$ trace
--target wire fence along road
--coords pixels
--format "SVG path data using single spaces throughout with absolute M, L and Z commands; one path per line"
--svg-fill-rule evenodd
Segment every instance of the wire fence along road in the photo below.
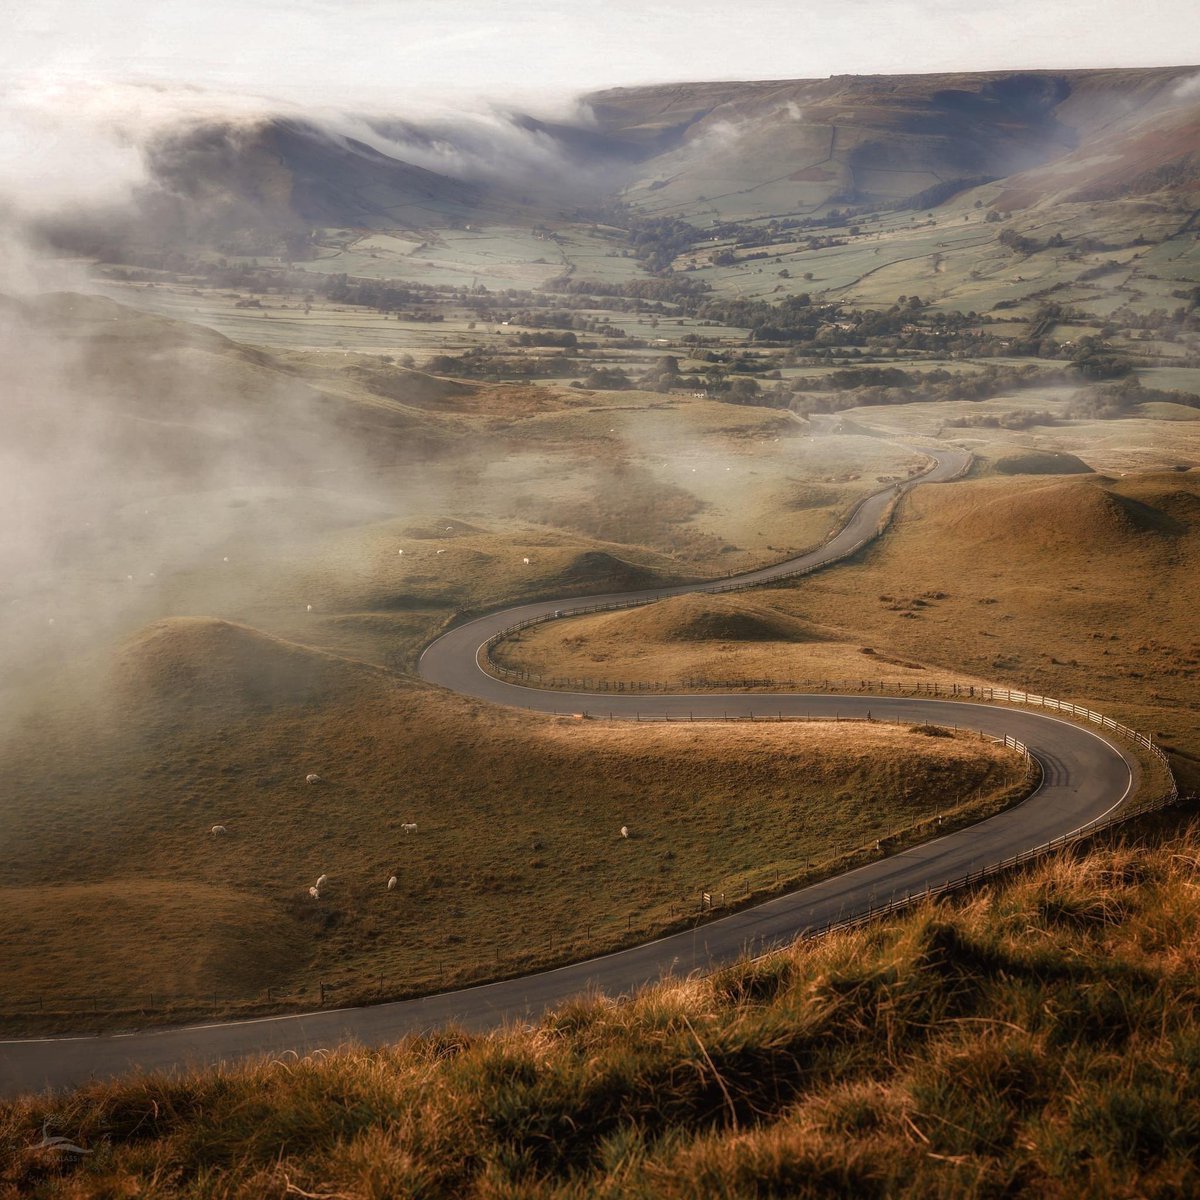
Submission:
M 261 1054 L 304 1053 L 349 1042 L 373 1046 L 453 1022 L 469 1030 L 487 1030 L 506 1022 L 531 1020 L 562 1000 L 590 989 L 617 996 L 664 977 L 683 975 L 782 947 L 802 935 L 845 926 L 930 895 L 985 878 L 1113 825 L 1137 790 L 1143 768 L 1122 742 L 1148 752 L 1165 781 L 1160 795 L 1140 810 L 1173 803 L 1178 793 L 1166 759 L 1150 738 L 1086 707 L 1007 689 L 883 695 L 859 689 L 853 694 L 655 694 L 653 713 L 645 712 L 646 696 L 534 688 L 490 675 L 480 663 L 490 642 L 511 628 L 566 612 L 571 603 L 550 600 L 487 615 L 451 628 L 421 655 L 420 672 L 425 680 L 483 700 L 549 713 L 565 710 L 577 716 L 647 720 L 796 719 L 849 719 L 943 725 L 976 730 L 1037 759 L 1042 782 L 1031 798 L 983 821 L 704 924 L 620 951 L 540 973 L 416 999 L 363 1007 L 113 1036 L 0 1042 L 0 1093 L 64 1086 L 135 1069 L 174 1069 Z M 595 597 L 587 608 L 625 607 L 688 592 L 724 591 L 793 577 L 852 555 L 882 529 L 897 497 L 921 480 L 867 496 L 836 535 L 817 551 L 725 581 Z M 969 464 L 969 455 L 939 448 L 924 483 L 955 479 Z

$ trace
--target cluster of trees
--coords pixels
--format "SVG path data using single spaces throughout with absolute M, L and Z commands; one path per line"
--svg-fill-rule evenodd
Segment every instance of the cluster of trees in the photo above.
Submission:
M 577 374 L 580 368 L 580 360 L 568 351 L 545 355 L 499 355 L 482 347 L 474 347 L 459 355 L 436 354 L 424 363 L 424 370 L 434 374 L 490 381 L 520 380 L 538 378 L 562 378 Z
M 776 304 L 747 299 L 708 299 L 697 307 L 696 316 L 719 323 L 748 329 L 753 342 L 811 349 L 856 347 L 897 348 L 947 353 L 960 352 L 978 354 L 997 349 L 997 340 L 975 328 L 987 320 L 976 313 L 924 311 L 924 303 L 919 296 L 903 296 L 887 310 L 849 310 L 835 304 L 813 304 L 810 294 L 802 293 L 784 298 Z
M 1037 426 L 1049 426 L 1058 424 L 1058 418 L 1046 410 L 1015 410 L 1000 414 L 972 413 L 947 421 L 946 426 L 964 428 L 1000 428 L 1010 430 L 1023 430 Z
M 987 366 L 982 371 L 954 373 L 939 368 L 928 372 L 908 371 L 893 367 L 866 367 L 835 371 L 827 375 L 777 384 L 773 392 L 775 396 L 787 396 L 787 406 L 800 413 L 835 412 L 854 407 L 929 402 L 980 401 L 1010 392 L 1037 386 L 1055 386 L 1069 382 L 1072 378 L 1066 371 L 1046 370 L 1031 364 L 1024 366 Z
M 711 290 L 711 284 L 684 274 L 645 277 L 619 282 L 577 279 L 566 273 L 547 280 L 540 290 L 550 293 L 610 299 L 616 298 L 674 304 L 694 302 Z
M 511 323 L 537 329 L 549 329 L 589 333 L 601 336 L 620 338 L 628 336 L 624 328 L 613 325 L 604 318 L 561 309 L 523 309 L 505 309 L 504 320 Z
M 1166 402 L 1200 409 L 1200 395 L 1178 391 L 1144 387 L 1136 377 L 1130 376 L 1118 382 L 1091 387 L 1078 392 L 1072 397 L 1066 415 L 1078 419 L 1116 419 L 1127 415 L 1139 405 L 1152 402 Z
M 1046 239 L 1037 239 L 1019 234 L 1013 229 L 1007 228 L 998 235 L 998 241 L 1003 245 L 1019 253 L 1032 254 L 1048 249 L 1064 249 L 1068 258 L 1077 259 L 1086 254 L 1109 252 L 1148 244 L 1142 234 L 1125 243 L 1109 243 L 1087 234 L 1068 241 L 1059 231 Z M 1120 264 L 1113 263 L 1105 266 L 1105 272 L 1112 269 L 1120 269 Z
M 575 333 L 570 331 L 562 332 L 546 331 L 544 332 L 522 332 L 512 339 L 513 344 L 522 347 L 544 347 L 568 349 L 573 350 L 581 346 Z M 590 348 L 585 344 L 582 348 Z
M 571 386 L 585 388 L 593 390 L 625 390 L 634 387 L 633 383 L 626 372 L 622 368 L 596 367 L 588 372 L 582 380 L 574 381 Z
M 683 220 L 673 217 L 644 217 L 627 211 L 623 223 L 635 256 L 652 273 L 668 272 L 678 255 L 698 244 L 705 236 L 698 228 Z

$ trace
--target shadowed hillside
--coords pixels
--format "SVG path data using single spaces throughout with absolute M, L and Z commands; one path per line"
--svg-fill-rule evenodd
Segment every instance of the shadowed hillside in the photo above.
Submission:
M 655 213 L 711 212 L 729 217 L 815 211 L 830 205 L 885 205 L 929 194 L 928 206 L 973 183 L 1033 171 L 1028 180 L 1015 181 L 1000 203 L 1007 208 L 1023 207 L 1046 194 L 1059 168 L 1042 165 L 1064 160 L 1058 190 L 1079 200 L 1084 186 L 1114 196 L 1153 182 L 1147 173 L 1176 165 L 1194 176 L 1200 147 L 1195 98 L 1176 91 L 1196 68 L 1142 70 L 1027 72 L 915 76 L 836 76 L 827 80 L 686 84 L 605 92 L 588 97 L 602 129 L 652 151 L 628 197 L 641 207 Z M 1103 148 L 1105 161 L 1099 170 L 1093 160 Z M 1124 139 L 1112 154 L 1113 138 Z
M 614 89 L 580 98 L 589 119 L 547 121 L 521 112 L 495 113 L 491 121 L 348 115 L 332 123 L 271 116 L 168 128 L 144 148 L 151 182 L 141 192 L 136 217 L 126 222 L 59 221 L 52 231 L 75 246 L 113 257 L 121 246 L 209 246 L 225 254 L 268 254 L 302 262 L 314 256 L 314 229 L 433 231 L 501 220 L 528 226 L 579 205 L 581 214 L 620 194 L 648 214 L 737 220 L 823 213 L 834 207 L 929 207 L 985 181 L 1006 180 L 999 203 L 1008 210 L 1045 202 L 1109 199 L 1195 181 L 1200 160 L 1200 102 L 1187 85 L 1198 68 L 1177 68 L 959 73 L 744 82 L 701 82 Z
M 973 506 L 954 521 L 954 533 L 979 546 L 1015 550 L 1024 557 L 1048 547 L 1074 554 L 1105 554 L 1117 561 L 1123 555 L 1157 545 L 1157 540 L 1185 532 L 1187 527 L 1163 511 L 1134 498 L 1110 490 L 1089 480 L 1027 487 L 1019 492 Z

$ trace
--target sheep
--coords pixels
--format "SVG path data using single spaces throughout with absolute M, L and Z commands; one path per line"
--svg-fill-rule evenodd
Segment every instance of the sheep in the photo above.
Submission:
M 620 830 L 620 834 L 622 838 L 627 839 L 630 837 L 629 830 L 627 826 L 623 825 Z
M 320 897 L 319 889 L 314 886 L 310 886 L 308 890 L 308 894 L 314 899 L 319 899 Z
M 218 824 L 213 826 L 210 831 L 210 835 L 223 835 L 227 833 L 226 826 Z
M 398 555 L 401 556 L 405 553 L 403 549 L 398 549 L 397 552 Z
M 523 562 L 525 565 L 529 565 L 531 560 L 528 556 L 523 557 Z
M 310 773 L 305 776 L 306 783 L 312 785 L 322 781 L 320 776 L 314 773 Z
M 390 891 L 394 890 L 397 884 L 398 880 L 397 876 L 393 875 L 388 879 L 387 886 L 387 890 Z
M 324 885 L 327 880 L 328 876 L 325 874 L 321 874 L 316 882 L 315 887 L 319 889 Z
M 416 823 L 402 823 L 401 827 L 402 831 L 408 834 L 416 833 L 418 828 Z
M 311 612 L 313 607 L 311 603 L 306 605 L 306 611 Z
M 435 554 L 439 555 L 443 554 L 447 551 L 444 549 L 438 549 Z

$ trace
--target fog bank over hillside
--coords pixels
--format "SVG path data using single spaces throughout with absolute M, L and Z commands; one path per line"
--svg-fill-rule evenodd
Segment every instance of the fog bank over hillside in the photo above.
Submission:
M 1026 207 L 1053 192 L 1058 162 L 1069 164 L 1071 186 L 1063 194 L 1086 197 L 1089 184 L 1132 191 L 1166 171 L 1175 182 L 1192 176 L 1200 159 L 1200 68 L 1022 71 L 670 84 L 521 99 L 399 93 L 387 104 L 301 104 L 291 99 L 170 85 L 10 84 L 0 122 L 0 207 L 10 224 L 77 254 L 111 258 L 154 247 L 160 252 L 198 246 L 230 253 L 308 258 L 313 228 L 427 231 L 479 222 L 529 227 L 568 216 L 595 220 L 620 200 L 651 216 L 681 217 L 694 223 L 822 213 L 834 208 L 934 204 L 957 189 L 1047 168 L 1052 174 L 1006 196 L 1008 208 Z
M 260 596 L 263 585 L 329 531 L 397 516 L 428 491 L 421 473 L 425 445 L 395 406 L 357 404 L 352 396 L 332 396 L 264 353 L 238 345 L 209 330 L 132 311 L 108 299 L 69 290 L 0 296 L 0 675 L 14 686 L 40 665 L 64 664 L 147 620 L 170 614 L 236 613 Z M 64 272 L 49 277 L 30 271 L 27 282 L 79 283 Z M 300 612 L 316 597 L 296 595 L 290 603 Z

